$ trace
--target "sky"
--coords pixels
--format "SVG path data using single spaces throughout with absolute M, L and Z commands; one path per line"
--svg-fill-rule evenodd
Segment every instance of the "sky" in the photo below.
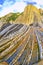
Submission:
M 43 0 L 0 0 L 0 17 L 1 17 L 11 12 L 21 12 L 19 13 L 23 12 L 25 7 L 29 4 L 31 4 L 37 7 L 38 8 L 42 8 L 43 10 Z

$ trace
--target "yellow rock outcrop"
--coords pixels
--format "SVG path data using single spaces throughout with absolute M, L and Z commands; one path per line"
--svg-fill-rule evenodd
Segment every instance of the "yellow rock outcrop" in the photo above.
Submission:
M 36 22 L 40 22 L 41 20 L 39 9 L 38 10 L 35 6 L 31 5 L 30 5 L 26 6 L 26 8 L 24 10 L 23 14 L 18 17 L 15 21 L 14 23 L 19 23 L 28 24 L 28 25 L 33 23 Z

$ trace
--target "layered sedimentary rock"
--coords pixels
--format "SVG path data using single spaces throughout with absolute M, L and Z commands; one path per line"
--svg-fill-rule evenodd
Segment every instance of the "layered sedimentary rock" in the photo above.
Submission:
M 31 5 L 29 5 L 25 7 L 23 14 L 22 14 L 13 22 L 16 23 L 20 23 L 29 25 L 30 24 L 37 22 L 41 22 L 41 18 L 40 14 L 39 9 L 38 10 L 35 6 Z
M 14 65 L 29 65 L 29 64 L 33 64 L 39 61 L 39 49 L 38 49 L 39 47 L 38 47 L 38 44 L 39 42 L 37 41 L 38 39 L 37 38 L 35 30 L 37 31 L 38 30 L 40 31 L 42 29 L 43 32 L 43 28 L 41 28 L 39 26 L 38 27 L 34 27 L 34 26 L 23 25 L 23 24 L 12 24 L 12 25 L 10 25 L 3 29 L 3 30 L 0 31 L 0 65 L 13 65 L 14 64 Z M 39 28 L 38 27 L 39 27 Z M 41 34 L 42 34 L 42 33 Z

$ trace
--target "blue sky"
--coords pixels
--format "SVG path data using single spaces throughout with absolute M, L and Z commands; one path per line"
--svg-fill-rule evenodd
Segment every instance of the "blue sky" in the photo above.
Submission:
M 1 17 L 11 12 L 23 12 L 25 7 L 29 4 L 35 5 L 37 8 L 42 8 L 43 10 L 43 0 L 0 0 L 0 17 Z

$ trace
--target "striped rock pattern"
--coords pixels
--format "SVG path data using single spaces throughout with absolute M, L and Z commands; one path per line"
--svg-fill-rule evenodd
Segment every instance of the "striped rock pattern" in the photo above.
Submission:
M 0 30 L 0 65 L 31 65 L 39 61 L 38 60 L 39 60 L 39 49 L 38 49 L 39 44 L 38 43 L 39 43 L 37 36 L 38 33 L 37 33 L 37 29 L 40 32 L 39 35 L 43 33 L 42 31 L 40 31 L 41 28 L 40 27 L 38 28 L 37 27 L 33 27 L 33 26 L 32 27 L 27 25 L 24 25 L 24 24 L 12 24 L 8 26 L 1 30 Z M 43 28 L 42 29 L 43 30 Z M 41 32 L 42 32 L 42 33 Z M 43 38 L 43 37 L 42 37 Z M 40 44 L 41 44 L 41 43 Z M 39 47 L 40 48 L 40 47 Z M 43 52 L 43 51 L 42 51 Z M 40 52 L 41 53 L 41 52 Z

